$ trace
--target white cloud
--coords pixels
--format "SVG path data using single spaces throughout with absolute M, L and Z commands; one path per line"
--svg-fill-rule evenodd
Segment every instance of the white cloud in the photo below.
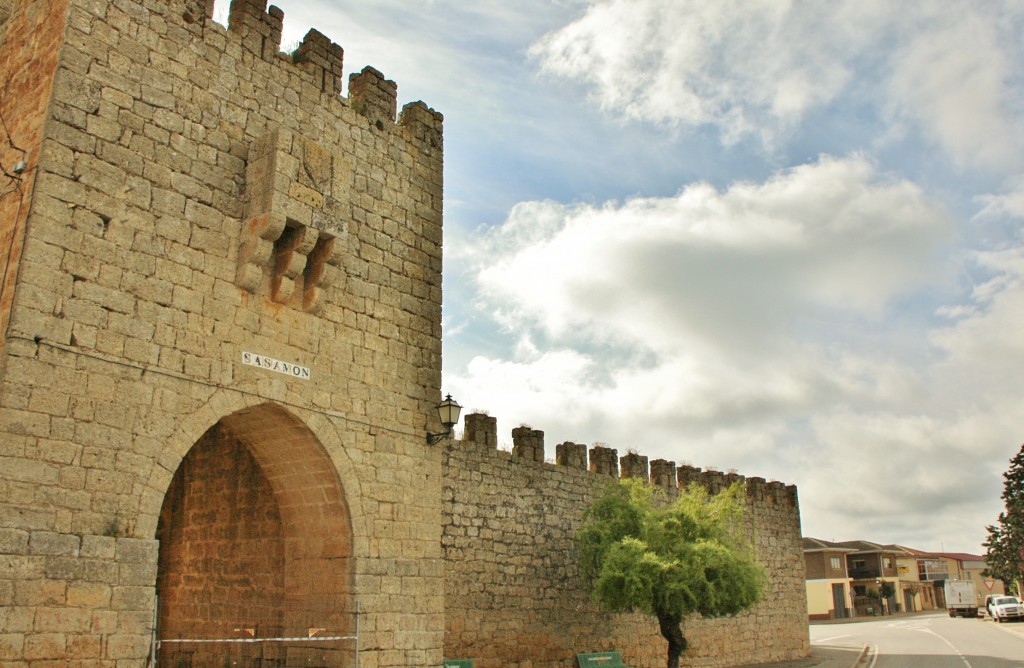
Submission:
M 531 50 L 549 73 L 585 79 L 596 88 L 596 98 L 604 108 L 619 111 L 627 118 L 688 125 L 718 124 L 731 142 L 749 133 L 762 133 L 770 140 L 770 125 L 789 126 L 811 106 L 829 101 L 850 76 L 845 64 L 831 53 L 838 46 L 827 42 L 812 15 L 797 15 L 787 4 L 764 0 L 755 2 L 730 0 L 715 3 L 655 0 L 611 0 L 593 3 L 582 18 L 548 35 Z M 799 38 L 801 50 L 793 49 L 793 39 Z
M 498 383 L 503 393 L 507 387 L 543 387 L 541 404 L 557 406 L 560 391 L 571 397 L 585 387 L 594 414 L 618 411 L 622 405 L 678 427 L 680 420 L 705 425 L 772 419 L 781 412 L 807 408 L 830 396 L 886 395 L 905 391 L 905 380 L 880 362 L 851 351 L 836 352 L 801 333 L 802 322 L 841 312 L 854 321 L 880 319 L 887 303 L 934 278 L 936 251 L 950 231 L 949 219 L 910 183 L 883 179 L 866 160 L 856 157 L 844 160 L 829 158 L 782 173 L 762 184 L 740 183 L 722 193 L 704 184 L 692 185 L 671 198 L 640 198 L 619 204 L 566 207 L 549 201 L 518 205 L 504 225 L 488 231 L 462 252 L 458 262 L 478 263 L 479 306 L 515 335 L 531 341 L 500 372 L 530 376 L 529 383 Z M 479 357 L 468 374 L 479 379 L 471 391 L 483 395 L 499 364 Z M 533 336 L 543 339 L 543 351 L 572 351 L 573 367 L 559 367 L 557 378 L 548 377 L 553 359 L 539 354 Z M 828 335 L 840 340 L 845 333 L 831 330 Z
M 885 180 L 864 158 L 825 159 L 784 172 L 763 184 L 739 183 L 722 193 L 705 184 L 689 185 L 672 198 L 636 198 L 621 204 L 566 206 L 547 201 L 519 204 L 504 225 L 487 234 L 481 251 L 486 260 L 478 275 L 483 298 L 499 304 L 507 325 L 530 319 L 556 340 L 589 335 L 594 340 L 628 342 L 662 354 L 695 349 L 710 351 L 757 339 L 764 348 L 778 345 L 781 337 L 791 336 L 796 320 L 822 310 L 850 311 L 860 317 L 878 318 L 889 301 L 932 278 L 938 244 L 949 234 L 952 221 L 909 182 Z
M 1024 16 L 1021 3 L 953 1 L 893 5 L 883 1 L 852 0 L 824 3 L 781 3 L 770 0 L 726 0 L 711 3 L 698 0 L 595 0 L 580 19 L 548 34 L 531 50 L 547 73 L 586 82 L 601 107 L 624 118 L 692 128 L 707 125 L 716 127 L 727 144 L 754 136 L 771 149 L 790 135 L 809 113 L 823 109 L 845 95 L 842 105 L 868 105 L 917 126 L 964 167 L 1021 167 L 1019 151 L 1024 135 L 1021 119 L 1022 49 L 1017 27 Z
M 991 408 L 1019 401 L 1019 366 L 1024 360 L 1024 337 L 1020 337 L 1020 323 L 1024 322 L 1024 244 L 1015 248 L 975 254 L 974 262 L 986 271 L 990 278 L 973 289 L 971 296 L 972 312 L 945 328 L 932 333 L 931 342 L 946 354 L 939 368 L 942 382 L 951 383 L 958 390 L 959 410 L 985 408 L 987 413 Z
M 1024 316 L 1021 156 L 1024 77 L 1020 0 L 777 2 L 773 0 L 528 0 L 514 4 L 389 0 L 338 7 L 323 0 L 282 0 L 288 41 L 314 26 L 344 46 L 348 72 L 370 63 L 398 82 L 400 102 L 420 98 L 446 115 L 445 387 L 470 408 L 487 409 L 498 418 L 501 439 L 522 422 L 547 431 L 549 451 L 563 439 L 639 449 L 643 454 L 798 483 L 806 532 L 825 538 L 864 538 L 937 549 L 945 535 L 967 550 L 998 511 L 999 475 L 1017 449 L 1024 412 L 1016 375 L 1024 360 L 1017 332 Z M 502 225 L 468 234 L 472 226 L 497 220 L 518 200 Z M 592 94 L 590 107 L 578 100 L 581 88 Z
M 946 318 L 899 325 L 890 319 L 890 306 L 938 288 L 956 288 L 943 273 L 960 260 L 946 252 L 955 235 L 952 218 L 912 183 L 883 175 L 863 156 L 829 158 L 781 172 L 762 183 L 738 183 L 723 191 L 696 183 L 667 198 L 640 198 L 601 206 L 530 202 L 517 207 L 503 226 L 486 231 L 458 259 L 477 268 L 479 310 L 497 315 L 520 344 L 508 359 L 479 355 L 463 373 L 446 373 L 446 383 L 499 418 L 499 434 L 510 431 L 504 420 L 524 421 L 549 433 L 548 448 L 564 440 L 639 449 L 643 454 L 798 483 L 805 504 L 805 532 L 822 537 L 893 540 L 939 550 L 931 518 L 942 511 L 957 514 L 958 549 L 973 550 L 994 517 L 990 486 L 1012 453 L 1024 404 L 1014 386 L 1024 349 L 1014 323 L 1024 322 L 1024 252 L 1020 248 L 971 256 L 987 280 L 960 300 L 947 292 Z M 1012 197 L 990 206 L 1012 208 Z M 844 535 L 828 535 L 840 525 Z
M 1024 142 L 1024 103 L 1022 99 L 1020 34 L 1000 35 L 1000 24 L 1007 18 L 991 11 L 991 5 L 961 5 L 951 12 L 948 7 L 934 7 L 926 3 L 921 6 L 917 29 L 909 31 L 907 42 L 893 54 L 889 93 L 892 106 L 900 116 L 916 121 L 924 131 L 945 148 L 961 168 L 1020 168 L 1023 164 L 1019 148 Z M 1023 15 L 1018 5 L 1018 23 Z
M 979 196 L 978 200 L 982 203 L 983 207 L 974 218 L 979 224 L 998 223 L 1012 224 L 1016 234 L 1006 235 L 1009 237 L 1024 238 L 1024 230 L 1019 223 L 1024 219 L 1024 177 L 1018 176 L 1015 183 L 1004 194 Z

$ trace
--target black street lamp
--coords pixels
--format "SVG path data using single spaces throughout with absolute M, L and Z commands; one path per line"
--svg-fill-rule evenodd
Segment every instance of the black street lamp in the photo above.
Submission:
M 432 434 L 428 432 L 426 436 L 427 443 L 431 445 L 435 444 L 443 438 L 450 436 L 452 432 L 452 427 L 458 422 L 462 407 L 448 394 L 446 397 L 437 407 L 440 421 L 447 431 L 442 433 Z

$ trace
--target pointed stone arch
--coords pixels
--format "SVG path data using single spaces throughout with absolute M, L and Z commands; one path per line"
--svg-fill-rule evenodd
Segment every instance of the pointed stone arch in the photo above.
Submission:
M 247 628 L 260 637 L 304 637 L 316 628 L 338 636 L 352 633 L 354 621 L 354 548 L 353 517 L 335 459 L 343 457 L 330 420 L 312 419 L 319 435 L 292 412 L 273 402 L 239 406 L 213 422 L 181 457 L 161 503 L 156 531 L 160 544 L 157 589 L 160 599 L 158 612 L 162 638 L 231 638 Z M 186 648 L 193 662 L 221 658 L 229 646 L 208 646 Z M 275 649 L 260 648 L 261 658 L 294 659 L 301 648 L 281 646 Z M 320 436 L 333 440 L 333 458 Z

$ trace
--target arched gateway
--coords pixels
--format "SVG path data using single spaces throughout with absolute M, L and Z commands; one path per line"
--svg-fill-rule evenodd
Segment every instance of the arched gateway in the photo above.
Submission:
M 160 665 L 211 665 L 228 659 L 243 665 L 353 665 L 354 641 L 323 641 L 316 638 L 347 636 L 354 634 L 351 521 L 337 472 L 317 438 L 300 420 L 276 404 L 268 403 L 238 411 L 219 420 L 203 434 L 182 460 L 164 498 L 156 533 L 160 543 L 157 585 Z M 280 638 L 312 638 L 307 643 Z

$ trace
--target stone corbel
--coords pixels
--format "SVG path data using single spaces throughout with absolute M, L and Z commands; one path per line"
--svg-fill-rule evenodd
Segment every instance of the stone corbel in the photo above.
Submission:
M 263 292 L 275 302 L 314 312 L 322 307 L 324 294 L 341 276 L 342 241 L 347 233 L 346 179 L 351 176 L 343 167 L 343 162 L 319 146 L 285 130 L 276 129 L 252 144 L 246 170 L 245 217 L 240 243 L 236 281 L 240 287 L 254 294 Z

